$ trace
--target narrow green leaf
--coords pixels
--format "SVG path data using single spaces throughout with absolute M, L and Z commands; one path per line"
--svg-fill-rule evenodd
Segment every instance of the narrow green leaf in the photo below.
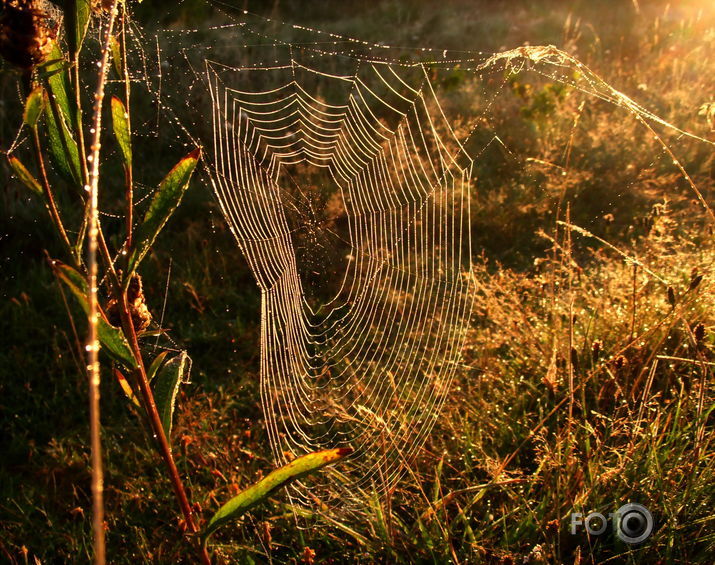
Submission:
M 26 102 L 23 117 L 24 123 L 30 127 L 35 127 L 44 107 L 44 99 L 42 86 L 37 86 L 28 96 Z
M 241 516 L 253 507 L 263 502 L 275 491 L 291 482 L 299 479 L 317 471 L 325 466 L 342 459 L 354 451 L 350 448 L 337 448 L 308 454 L 297 458 L 288 464 L 274 471 L 233 498 L 219 509 L 211 519 L 202 535 L 204 542 L 217 529 L 226 523 Z
M 47 63 L 43 64 L 42 75 L 46 77 L 49 87 L 50 95 L 53 96 L 66 122 L 70 124 L 75 124 L 76 112 L 74 99 L 69 97 L 68 93 L 71 92 L 69 77 L 68 72 L 69 64 L 64 60 L 64 55 L 57 42 L 55 42 Z
M 127 397 L 135 406 L 140 407 L 141 405 L 138 399 L 134 393 L 126 378 L 118 369 L 114 368 L 113 372 L 119 383 L 123 391 Z
M 42 195 L 43 193 L 42 187 L 34 177 L 16 157 L 10 155 L 9 161 L 12 168 L 18 178 L 24 185 L 37 194 Z
M 432 499 L 432 503 L 436 504 L 441 497 L 441 479 L 444 461 L 444 457 L 441 457 L 436 469 L 435 477 L 435 481 L 433 486 Z
M 115 96 L 111 100 L 111 105 L 113 124 L 113 130 L 119 146 L 126 166 L 131 168 L 132 158 L 131 136 L 130 131 L 129 116 L 123 102 Z
M 169 352 L 167 351 L 163 351 L 157 355 L 151 364 L 147 371 L 147 377 L 150 383 L 153 380 L 164 361 Z M 145 336 L 147 334 L 142 334 Z
M 110 39 L 110 48 L 112 56 L 112 64 L 116 73 L 118 77 L 122 77 L 122 66 L 121 47 L 118 39 L 116 35 L 113 35 Z
M 151 202 L 142 224 L 138 228 L 135 238 L 136 246 L 130 257 L 126 277 L 126 281 L 130 280 L 132 274 L 153 244 L 157 236 L 179 204 L 189 184 L 190 179 L 200 156 L 200 149 L 196 149 L 183 158 L 167 175 L 160 184 Z
M 47 129 L 49 145 L 48 146 L 52 162 L 62 176 L 69 182 L 79 185 L 80 184 L 81 173 L 78 148 L 75 140 L 67 126 L 65 118 L 60 113 L 58 122 L 56 114 L 49 105 L 48 94 L 45 92 L 45 105 L 49 108 L 45 114 L 45 122 Z
M 70 54 L 75 54 L 80 51 L 87 29 L 91 12 L 91 4 L 90 0 L 65 0 L 64 5 L 64 21 L 65 25 L 67 42 Z
M 181 383 L 187 379 L 191 366 L 191 359 L 185 351 L 181 351 L 180 353 L 165 363 L 158 371 L 156 382 L 154 389 L 154 396 L 157 407 L 167 439 L 170 437 L 176 397 Z
M 110 324 L 101 310 L 98 325 L 98 336 L 101 343 L 105 348 L 108 354 L 116 361 L 131 369 L 137 368 L 137 364 L 132 354 L 126 339 L 121 331 Z M 89 292 L 86 279 L 72 267 L 55 261 L 53 268 L 58 277 L 76 298 L 85 313 L 89 313 L 89 305 L 88 298 Z
M 60 58 L 49 58 L 45 61 L 37 69 L 37 78 L 46 81 L 53 76 L 63 71 L 70 69 L 71 65 L 68 61 L 64 60 L 61 51 L 53 50 L 52 55 L 59 53 Z

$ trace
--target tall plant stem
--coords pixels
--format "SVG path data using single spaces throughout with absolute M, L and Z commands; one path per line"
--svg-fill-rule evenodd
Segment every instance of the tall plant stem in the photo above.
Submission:
M 73 56 L 72 64 L 75 95 L 76 115 L 76 131 L 78 142 L 78 149 L 83 184 L 89 184 L 89 173 L 87 165 L 85 139 L 82 124 L 83 119 L 81 101 L 81 86 L 79 74 L 79 52 L 75 52 Z
M 189 530 L 192 534 L 198 532 L 189 501 L 169 446 L 146 374 L 136 332 L 131 317 L 124 290 L 121 284 L 101 230 L 98 212 L 98 196 L 102 110 L 110 53 L 109 46 L 116 17 L 118 0 L 113 0 L 103 41 L 93 108 L 90 153 L 88 160 L 90 165 L 88 189 L 89 195 L 89 216 L 87 261 L 89 280 L 89 331 L 87 347 L 90 388 L 90 418 L 92 457 L 93 520 L 95 564 L 104 565 L 106 557 L 104 530 L 103 485 L 101 446 L 101 429 L 99 413 L 99 390 L 100 380 L 98 356 L 99 349 L 98 330 L 99 307 L 97 294 L 98 272 L 97 254 L 101 255 L 106 264 L 111 288 L 118 302 L 124 333 L 128 336 L 133 355 L 138 367 L 135 371 L 136 383 L 140 391 L 148 418 L 161 455 L 167 467 L 170 479 Z M 210 565 L 210 558 L 205 548 L 201 545 L 200 554 L 201 562 Z
M 147 376 L 140 349 L 136 332 L 126 299 L 126 294 L 120 290 L 121 294 L 120 307 L 119 309 L 123 328 L 129 339 L 129 344 L 133 354 L 138 363 L 138 368 L 134 371 L 135 383 L 139 388 L 144 406 L 149 420 L 153 436 L 169 473 L 169 477 L 183 513 L 186 525 L 191 533 L 198 533 L 199 529 L 196 524 L 188 497 L 182 482 L 171 451 L 170 445 L 164 429 L 161 420 Z M 210 565 L 211 561 L 206 548 L 201 544 L 200 549 L 201 562 L 206 565 Z
M 91 450 L 92 468 L 93 524 L 94 564 L 104 565 L 106 561 L 106 552 L 104 527 L 103 474 L 101 446 L 100 397 L 100 383 L 98 325 L 99 309 L 97 291 L 98 270 L 97 259 L 97 246 L 99 225 L 98 218 L 98 194 L 100 143 L 102 107 L 109 55 L 109 43 L 117 11 L 117 0 L 113 0 L 108 21 L 99 64 L 98 81 L 94 97 L 93 116 L 93 130 L 90 161 L 91 167 L 88 189 L 90 200 L 88 245 L 87 258 L 89 285 L 89 325 L 87 349 L 88 354 Z
M 125 163 L 126 191 L 126 249 L 128 250 L 132 247 L 133 224 L 133 167 L 131 162 Z M 128 69 L 127 58 L 125 24 L 126 20 L 126 5 L 122 3 L 121 24 L 121 45 L 122 67 L 125 90 L 125 105 L 127 112 L 130 112 L 131 104 L 130 97 L 131 93 Z M 131 138 L 131 120 L 127 119 L 128 136 Z M 127 252 L 127 261 L 130 256 Z
M 96 329 L 98 312 L 97 295 L 97 253 L 101 254 L 106 266 L 112 291 L 118 303 L 124 333 L 128 337 L 133 356 L 138 366 L 134 373 L 136 383 L 139 389 L 152 431 L 165 464 L 188 529 L 192 534 L 199 531 L 192 512 L 190 503 L 174 460 L 148 380 L 138 340 L 124 290 L 115 268 L 99 222 L 98 211 L 98 188 L 102 105 L 110 52 L 109 45 L 117 13 L 118 0 L 114 0 L 112 6 L 103 43 L 98 75 L 98 83 L 94 98 L 93 119 L 93 132 L 89 160 L 91 167 L 89 178 L 90 208 L 88 264 L 90 284 L 90 341 L 87 348 L 95 362 L 90 361 L 91 405 L 93 460 L 93 489 L 95 508 L 95 517 L 102 512 L 101 503 L 102 491 L 100 439 L 99 432 L 99 379 L 97 358 L 98 346 Z M 100 541 L 95 530 L 95 563 L 104 563 L 104 542 L 102 529 Z M 201 563 L 210 565 L 210 558 L 206 549 L 201 545 L 200 550 Z M 125 87 L 128 95 L 128 77 L 125 66 Z M 128 201 L 129 211 L 134 203 Z M 128 188 L 128 197 L 131 198 L 131 188 Z

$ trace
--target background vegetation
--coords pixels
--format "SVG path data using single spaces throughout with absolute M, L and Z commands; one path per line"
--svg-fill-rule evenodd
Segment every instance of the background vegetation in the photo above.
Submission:
M 217 559 L 227 562 L 274 562 L 708 563 L 715 553 L 713 411 L 715 404 L 712 374 L 715 344 L 713 227 L 679 175 L 652 159 L 653 149 L 641 127 L 598 107 L 583 113 L 572 147 L 574 165 L 568 175 L 550 168 L 521 179 L 486 157 L 477 163 L 480 186 L 473 229 L 479 255 L 475 259 L 479 293 L 469 345 L 445 413 L 410 475 L 388 499 L 375 501 L 350 519 L 314 520 L 304 515 L 300 530 L 283 496 L 252 512 L 242 527 L 216 533 Z M 41 203 L 26 194 L 3 160 L 0 265 L 3 280 L 0 315 L 0 553 L 7 562 L 86 562 L 91 552 L 86 383 L 59 290 L 44 254 L 61 255 Z M 596 2 L 401 1 L 316 3 L 277 1 L 245 3 L 256 13 L 393 45 L 496 51 L 524 44 L 555 44 L 583 60 L 610 83 L 677 126 L 714 140 L 715 14 L 708 2 L 642 2 L 615 0 Z M 259 294 L 206 186 L 195 182 L 144 265 L 144 288 L 149 308 L 193 359 L 192 383 L 181 390 L 174 430 L 175 455 L 192 497 L 208 517 L 224 500 L 272 468 L 257 388 Z M 177 523 L 175 503 L 147 437 L 110 374 L 102 382 L 108 549 L 111 563 L 192 563 Z M 577 109 L 558 85 L 513 84 L 513 104 L 497 109 L 493 120 L 527 151 L 550 163 L 572 133 Z M 570 512 L 612 511 L 626 501 L 642 502 L 655 513 L 658 527 L 646 544 L 628 548 L 610 535 L 591 537 L 568 533 Z M 169 8 L 147 0 L 134 9 L 140 26 L 192 26 L 216 21 L 215 5 L 193 0 Z M 712 147 L 671 139 L 711 207 L 715 202 L 715 164 Z M 572 219 L 667 276 L 670 286 L 660 284 L 612 250 L 558 227 L 553 218 L 566 201 L 573 207 Z M 17 75 L 6 65 L 0 77 L 0 145 L 7 150 L 21 122 Z M 469 104 L 469 85 L 458 75 L 439 92 L 451 104 Z M 164 171 L 152 157 L 136 163 L 137 177 L 159 180 Z

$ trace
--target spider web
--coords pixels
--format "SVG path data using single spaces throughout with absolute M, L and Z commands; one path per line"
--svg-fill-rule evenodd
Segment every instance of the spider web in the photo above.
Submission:
M 474 162 L 497 152 L 507 164 L 536 176 L 545 162 L 514 153 L 490 124 L 511 77 L 526 72 L 567 86 L 582 97 L 620 108 L 653 136 L 657 159 L 680 173 L 711 217 L 713 212 L 661 135 L 710 143 L 671 126 L 601 80 L 579 61 L 552 47 L 530 47 L 494 54 L 399 49 L 245 14 L 237 21 L 207 30 L 167 30 L 151 39 L 135 34 L 134 81 L 148 87 L 157 105 L 157 120 L 168 116 L 183 141 L 203 146 L 206 172 L 225 217 L 262 293 L 260 374 L 262 403 L 276 466 L 318 449 L 351 446 L 355 453 L 340 466 L 306 484 L 296 483 L 291 493 L 299 501 L 357 500 L 390 490 L 414 465 L 439 416 L 456 372 L 462 367 L 462 355 L 477 292 L 472 267 L 472 219 L 477 180 L 473 174 Z M 471 116 L 461 116 L 438 95 L 434 85 L 454 76 L 455 69 L 480 84 L 478 105 Z M 182 84 L 180 93 L 166 86 Z M 636 178 L 624 191 L 638 186 Z
M 390 489 L 419 448 L 434 423 L 459 359 L 471 310 L 469 180 L 470 161 L 455 139 L 444 141 L 433 124 L 441 119 L 438 103 L 430 89 L 407 83 L 390 65 L 367 65 L 365 75 L 328 75 L 291 59 L 290 69 L 272 68 L 285 76 L 277 87 L 261 91 L 242 91 L 232 86 L 236 70 L 207 62 L 206 70 L 213 108 L 214 138 L 210 168 L 214 189 L 233 232 L 250 265 L 262 293 L 261 394 L 276 462 L 284 463 L 295 455 L 322 448 L 350 446 L 355 449 L 348 488 L 362 488 L 374 483 Z M 314 73 L 331 83 L 333 103 L 311 95 L 303 85 Z

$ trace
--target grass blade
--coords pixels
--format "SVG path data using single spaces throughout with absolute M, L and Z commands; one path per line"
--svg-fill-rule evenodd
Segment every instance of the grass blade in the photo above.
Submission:
M 163 351 L 158 354 L 152 362 L 150 366 L 147 371 L 147 378 L 150 382 L 153 380 L 168 354 L 168 351 Z
M 143 221 L 136 234 L 136 246 L 130 257 L 126 278 L 127 282 L 131 279 L 131 275 L 153 244 L 157 236 L 179 204 L 189 184 L 190 179 L 200 156 L 200 149 L 196 149 L 183 158 L 166 176 L 159 186 L 155 194 Z
M 308 454 L 297 458 L 288 464 L 274 471 L 233 498 L 219 509 L 211 519 L 202 535 L 204 541 L 221 526 L 240 517 L 250 509 L 266 500 L 276 490 L 292 482 L 315 472 L 329 464 L 337 462 L 352 453 L 352 449 L 346 447 L 326 450 Z
M 127 397 L 136 407 L 141 407 L 141 403 L 134 393 L 126 378 L 118 369 L 114 368 L 113 372 L 120 386 Z

